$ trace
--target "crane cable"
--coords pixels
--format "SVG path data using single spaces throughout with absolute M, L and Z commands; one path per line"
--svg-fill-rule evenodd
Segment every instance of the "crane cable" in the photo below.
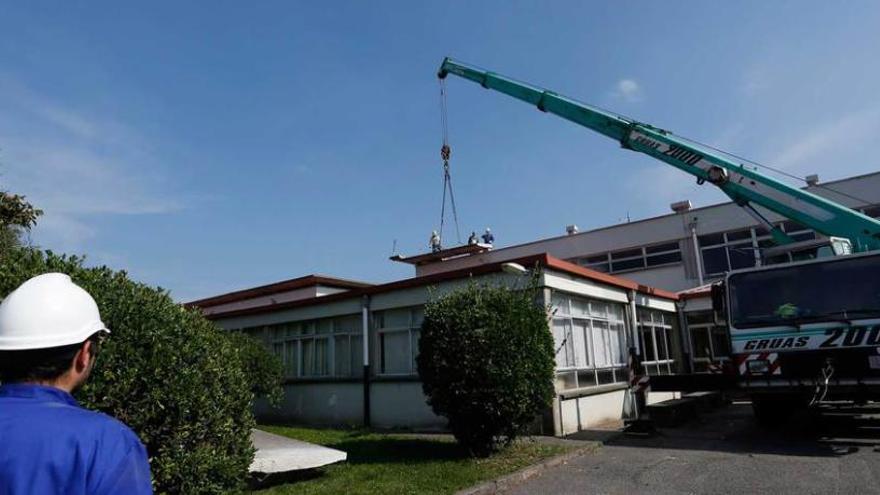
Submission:
M 449 160 L 451 156 L 451 149 L 448 143 L 448 126 L 445 79 L 440 79 L 440 104 L 442 135 L 441 157 L 443 161 L 443 172 L 444 176 L 439 235 L 442 240 L 445 217 L 447 190 L 449 195 L 452 212 L 455 225 L 457 240 L 459 244 L 462 244 L 454 196 L 450 171 Z

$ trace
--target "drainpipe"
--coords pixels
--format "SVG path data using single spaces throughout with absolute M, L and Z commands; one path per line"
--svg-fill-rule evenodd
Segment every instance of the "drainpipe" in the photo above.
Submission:
M 683 299 L 675 302 L 679 323 L 681 330 L 681 350 L 684 356 L 683 363 L 685 366 L 684 372 L 687 374 L 693 373 L 694 367 L 693 354 L 693 350 L 690 330 L 687 324 L 685 309 L 687 301 Z
M 635 349 L 635 353 L 641 357 L 641 351 L 638 330 L 636 300 L 636 291 L 630 289 L 627 293 L 629 304 L 628 303 L 629 313 L 629 319 L 631 323 L 629 334 L 630 340 L 630 347 Z
M 371 423 L 370 412 L 370 370 L 369 347 L 369 317 L 370 313 L 369 309 L 370 303 L 370 299 L 369 295 L 364 295 L 362 299 L 362 337 L 363 359 L 363 423 L 364 427 L 370 427 Z
M 696 232 L 696 221 L 690 224 L 691 241 L 692 240 L 696 263 L 699 285 L 700 286 L 704 285 L 704 280 L 702 260 L 701 253 Z

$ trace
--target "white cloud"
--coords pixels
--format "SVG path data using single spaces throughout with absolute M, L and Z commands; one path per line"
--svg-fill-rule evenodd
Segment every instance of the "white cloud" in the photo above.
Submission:
M 44 247 L 68 250 L 80 250 L 85 242 L 97 233 L 90 217 L 95 214 L 130 215 L 168 213 L 184 207 L 181 200 L 168 192 L 173 189 L 148 140 L 129 126 L 103 118 L 99 115 L 74 110 L 35 93 L 15 80 L 0 74 L 0 188 L 26 195 L 31 202 L 46 212 L 34 233 L 34 242 Z
M 622 79 L 615 84 L 614 96 L 615 96 L 629 102 L 633 102 L 640 101 L 643 97 L 643 92 L 638 82 L 633 79 Z

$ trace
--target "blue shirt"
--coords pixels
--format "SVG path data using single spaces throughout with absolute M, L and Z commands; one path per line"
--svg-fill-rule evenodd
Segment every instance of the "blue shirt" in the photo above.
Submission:
M 71 395 L 57 388 L 28 384 L 9 384 L 0 386 L 0 495 L 18 495 L 23 494 L 58 495 L 152 494 L 151 479 L 146 450 L 134 432 L 122 423 L 104 414 L 81 408 Z

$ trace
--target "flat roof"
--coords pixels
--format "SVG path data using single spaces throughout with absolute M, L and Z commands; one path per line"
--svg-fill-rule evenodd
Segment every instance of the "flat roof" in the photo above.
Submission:
M 267 313 L 282 310 L 322 304 L 337 301 L 398 290 L 429 285 L 452 280 L 501 271 L 504 263 L 517 263 L 529 268 L 547 268 L 623 289 L 631 290 L 669 300 L 678 300 L 678 295 L 672 292 L 648 286 L 620 277 L 596 271 L 553 257 L 546 253 L 511 259 L 455 270 L 395 281 L 377 285 L 367 285 L 344 292 L 311 298 L 215 313 L 204 316 L 209 319 L 219 319 L 231 317 Z M 189 303 L 189 306 L 205 307 L 197 302 Z
M 271 295 L 298 289 L 315 286 L 324 286 L 351 290 L 373 286 L 368 283 L 315 274 L 286 280 L 269 284 L 222 294 L 185 303 L 185 307 L 197 307 L 204 308 L 251 299 L 257 297 Z

